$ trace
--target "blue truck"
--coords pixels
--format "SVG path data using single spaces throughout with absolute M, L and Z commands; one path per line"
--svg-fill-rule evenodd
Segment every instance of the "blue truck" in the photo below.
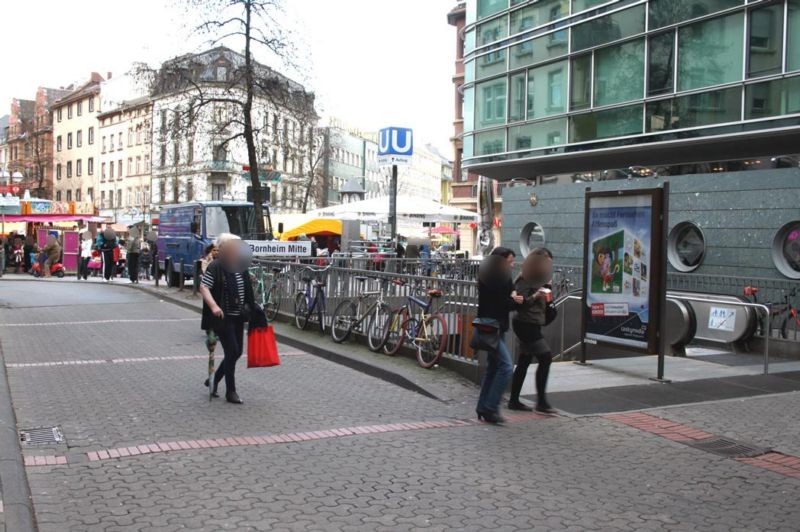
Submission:
M 231 202 L 209 201 L 207 202 L 193 202 L 163 206 L 159 216 L 157 244 L 159 273 L 165 275 L 168 286 L 177 286 L 180 282 L 180 276 L 194 276 L 195 262 L 202 258 L 204 249 L 223 233 L 233 233 L 247 240 L 269 240 L 273 239 L 269 207 L 265 203 L 263 210 L 267 235 L 258 235 L 254 204 L 247 202 Z

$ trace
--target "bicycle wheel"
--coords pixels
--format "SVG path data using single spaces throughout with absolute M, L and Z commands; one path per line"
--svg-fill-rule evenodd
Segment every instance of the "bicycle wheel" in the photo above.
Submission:
M 383 349 L 384 353 L 388 355 L 393 356 L 397 354 L 405 341 L 406 331 L 405 329 L 408 313 L 405 307 L 392 311 L 389 318 L 389 323 L 387 328 L 386 339 Z
M 418 340 L 417 351 L 417 359 L 420 366 L 426 369 L 431 368 L 438 363 L 446 347 L 447 335 L 447 325 L 444 317 L 438 314 L 434 314 L 426 318 L 422 325 L 421 329 L 417 335 L 423 337 Z
M 265 291 L 265 287 L 263 282 L 257 279 L 251 275 L 251 279 L 253 283 L 254 289 L 254 295 L 256 303 L 264 307 L 267 301 L 267 295 Z
M 265 302 L 262 304 L 268 321 L 274 321 L 279 311 L 281 302 L 279 289 L 277 285 L 272 285 L 267 294 Z
M 331 336 L 335 343 L 342 343 L 349 337 L 358 318 L 357 306 L 352 300 L 343 300 L 336 308 L 332 316 L 331 331 Z
M 296 325 L 300 330 L 305 330 L 308 324 L 309 318 L 309 311 L 305 293 L 300 292 L 295 297 L 295 305 L 294 312 Z
M 380 351 L 386 343 L 390 323 L 392 314 L 385 304 L 379 304 L 371 314 L 367 330 L 368 347 L 374 352 Z

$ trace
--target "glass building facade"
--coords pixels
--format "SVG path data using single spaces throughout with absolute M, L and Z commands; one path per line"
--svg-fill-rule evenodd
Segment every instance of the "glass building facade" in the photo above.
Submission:
M 464 131 L 464 166 L 480 168 L 510 162 L 533 161 L 568 154 L 595 153 L 627 147 L 658 146 L 661 142 L 686 143 L 709 138 L 800 128 L 800 0 L 468 0 L 465 36 Z

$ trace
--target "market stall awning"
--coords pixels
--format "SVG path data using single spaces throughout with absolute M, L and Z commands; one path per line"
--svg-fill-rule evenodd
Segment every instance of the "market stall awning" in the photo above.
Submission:
M 479 219 L 477 213 L 442 204 L 428 199 L 399 195 L 397 199 L 397 213 L 399 221 L 416 222 L 437 222 L 464 223 L 475 222 Z M 389 198 L 386 196 L 377 198 L 343 204 L 311 211 L 309 215 L 329 218 L 346 219 L 356 219 L 364 221 L 382 220 L 387 221 L 389 213 Z
M 21 222 L 44 223 L 71 222 L 85 221 L 86 222 L 106 222 L 105 218 L 92 215 L 45 214 L 41 215 L 31 214 L 26 215 L 5 215 L 5 222 Z
M 342 233 L 342 221 L 334 219 L 316 219 L 284 232 L 281 236 L 282 241 L 293 240 L 304 234 L 308 236 L 340 236 Z

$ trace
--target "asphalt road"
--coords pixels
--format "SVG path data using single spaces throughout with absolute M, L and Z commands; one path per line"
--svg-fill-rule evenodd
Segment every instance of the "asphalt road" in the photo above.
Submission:
M 797 477 L 697 450 L 673 439 L 605 417 L 521 417 L 501 428 L 474 423 L 471 416 L 473 390 L 446 404 L 284 346 L 281 367 L 247 370 L 243 359 L 237 378 L 243 406 L 208 400 L 205 386 L 206 354 L 198 314 L 124 286 L 62 281 L 5 281 L 0 281 L 0 344 L 18 429 L 59 426 L 66 442 L 21 448 L 40 531 L 153 530 L 797 530 L 800 519 L 800 465 Z M 657 415 L 705 430 L 774 447 L 790 460 L 798 450 L 800 394 L 787 394 L 658 411 Z M 19 459 L 18 450 L 2 448 L 0 461 Z M 1 478 L 4 497 L 20 487 Z

